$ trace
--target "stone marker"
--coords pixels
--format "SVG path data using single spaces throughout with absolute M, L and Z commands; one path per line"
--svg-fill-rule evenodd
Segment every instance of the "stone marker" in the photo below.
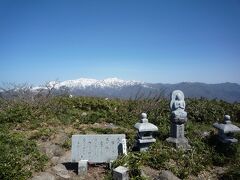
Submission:
M 237 143 L 238 141 L 238 140 L 234 138 L 234 133 L 240 132 L 240 128 L 235 125 L 233 125 L 230 119 L 231 119 L 229 115 L 225 115 L 224 118 L 224 122 L 222 123 L 214 123 L 213 126 L 214 127 L 218 130 L 218 139 L 223 143 L 229 143 L 229 144 L 233 143 Z
M 97 135 L 73 135 L 72 138 L 72 162 L 77 162 L 78 164 L 78 170 L 79 170 L 78 174 L 86 174 L 87 170 L 87 164 L 90 163 L 110 163 L 115 160 L 117 159 L 118 155 L 122 154 L 126 154 L 126 138 L 125 134 L 103 134 L 99 135 L 95 134 Z
M 136 123 L 134 127 L 136 128 L 138 132 L 137 135 L 137 142 L 136 146 L 137 150 L 142 151 L 146 151 L 151 144 L 157 141 L 156 140 L 153 136 L 152 137 L 153 132 L 158 131 L 158 127 L 153 124 L 148 122 L 147 115 L 146 113 L 142 113 L 141 116 L 140 122 Z
M 185 137 L 184 132 L 184 125 L 187 121 L 187 112 L 185 112 L 185 105 L 184 96 L 183 92 L 179 90 L 176 90 L 172 92 L 170 105 L 171 111 L 171 128 L 170 137 L 166 139 L 169 142 L 174 144 L 176 148 L 190 149 L 190 145 L 188 143 L 188 139 Z
M 88 160 L 80 160 L 78 163 L 78 175 L 83 176 L 83 175 L 87 175 L 87 174 L 88 170 L 87 172 L 88 168 L 87 170 L 88 164 Z
M 113 170 L 113 180 L 129 180 L 128 169 L 128 168 L 121 166 L 119 166 Z

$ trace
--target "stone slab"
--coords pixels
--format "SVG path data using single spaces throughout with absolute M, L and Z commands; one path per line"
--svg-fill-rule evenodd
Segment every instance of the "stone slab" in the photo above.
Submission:
M 97 134 L 95 135 L 73 135 L 72 138 L 72 157 L 71 155 L 72 162 L 78 162 L 82 160 L 86 160 L 90 163 L 108 163 L 113 160 L 116 160 L 119 154 L 126 154 L 126 140 L 122 140 L 126 138 L 125 134 Z

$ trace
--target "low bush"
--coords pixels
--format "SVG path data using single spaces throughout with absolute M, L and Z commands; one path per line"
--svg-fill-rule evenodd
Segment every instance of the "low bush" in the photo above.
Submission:
M 32 176 L 32 172 L 39 171 L 43 169 L 45 164 L 47 161 L 47 157 L 39 152 L 37 148 L 36 143 L 25 138 L 19 134 L 12 134 L 8 132 L 5 130 L 1 129 L 0 134 L 0 179 L 9 180 L 24 180 Z

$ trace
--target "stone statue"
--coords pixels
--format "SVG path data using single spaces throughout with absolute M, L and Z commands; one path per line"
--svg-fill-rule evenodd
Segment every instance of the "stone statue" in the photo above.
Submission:
M 181 124 L 186 122 L 187 120 L 187 112 L 185 112 L 185 105 L 184 96 L 183 92 L 179 90 L 174 90 L 176 91 L 173 91 L 171 99 L 170 107 L 172 112 L 171 116 L 173 117 L 171 118 L 173 122 Z
M 171 111 L 171 124 L 170 137 L 166 139 L 169 142 L 174 144 L 176 148 L 181 148 L 186 149 L 184 150 L 190 149 L 190 145 L 188 144 L 188 140 L 185 136 L 184 131 L 184 125 L 187 121 L 187 112 L 185 112 L 185 106 L 184 95 L 182 91 L 178 90 L 175 90 L 172 92 L 170 105 Z

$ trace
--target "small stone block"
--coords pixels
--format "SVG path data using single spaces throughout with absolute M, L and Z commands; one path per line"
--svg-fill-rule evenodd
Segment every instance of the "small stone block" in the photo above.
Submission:
M 82 175 L 80 176 L 85 175 L 87 174 L 88 164 L 88 160 L 82 160 L 78 162 L 78 175 Z
M 129 180 L 128 169 L 128 168 L 121 166 L 119 166 L 113 170 L 113 179 L 116 180 Z

